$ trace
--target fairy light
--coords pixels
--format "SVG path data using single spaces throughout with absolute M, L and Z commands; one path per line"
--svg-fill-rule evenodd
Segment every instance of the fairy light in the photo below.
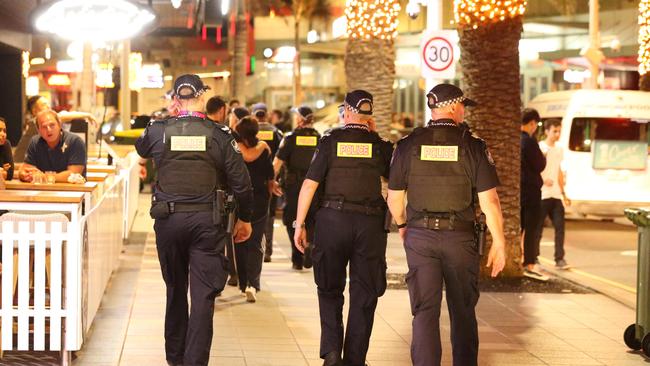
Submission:
M 486 24 L 502 21 L 508 18 L 515 18 L 523 15 L 526 9 L 527 0 L 454 0 L 455 23 L 462 27 L 466 28 L 470 27 L 474 29 Z
M 348 35 L 352 38 L 365 39 L 374 39 L 389 40 L 395 38 L 397 34 L 398 21 L 397 18 L 400 11 L 400 5 L 399 0 L 347 0 L 345 12 L 348 23 L 347 26 Z
M 638 22 L 640 27 L 638 39 L 639 45 L 638 57 L 639 67 L 639 74 L 643 75 L 650 71 L 650 0 L 640 0 L 639 5 L 639 13 Z

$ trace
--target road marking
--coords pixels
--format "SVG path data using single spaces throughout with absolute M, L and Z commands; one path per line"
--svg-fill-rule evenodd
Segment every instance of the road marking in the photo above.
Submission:
M 580 270 L 573 268 L 565 270 L 575 274 L 583 276 L 618 288 L 632 293 L 636 294 L 636 288 L 631 287 L 608 279 L 599 276 Z M 543 257 L 539 256 L 539 261 L 545 264 L 554 265 L 554 261 Z

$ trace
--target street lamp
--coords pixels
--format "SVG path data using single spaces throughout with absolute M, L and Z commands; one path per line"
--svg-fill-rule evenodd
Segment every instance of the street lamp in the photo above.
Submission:
M 156 16 L 152 9 L 127 0 L 59 0 L 40 7 L 36 10 L 35 23 L 36 29 L 42 32 L 50 33 L 68 40 L 97 41 L 111 41 L 129 39 L 138 34 L 155 20 Z

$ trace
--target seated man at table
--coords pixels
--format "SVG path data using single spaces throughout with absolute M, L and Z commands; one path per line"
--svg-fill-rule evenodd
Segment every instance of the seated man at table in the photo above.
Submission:
M 30 142 L 25 157 L 25 161 L 20 168 L 19 177 L 21 181 L 32 182 L 37 175 L 42 175 L 47 171 L 55 172 L 56 182 L 66 182 L 83 183 L 86 172 L 86 165 L 87 161 L 85 145 L 81 138 L 74 134 L 62 130 L 59 116 L 54 111 L 46 110 L 36 115 L 36 120 L 39 136 L 34 136 Z

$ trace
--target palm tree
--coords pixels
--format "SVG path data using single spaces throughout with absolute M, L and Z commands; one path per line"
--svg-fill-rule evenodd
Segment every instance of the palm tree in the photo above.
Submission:
M 239 100 L 242 104 L 245 104 L 246 94 L 246 63 L 248 44 L 248 22 L 246 14 L 248 7 L 248 0 L 234 0 L 230 18 L 232 23 L 233 19 L 235 24 L 231 24 L 231 31 L 229 33 L 229 48 L 231 55 L 231 98 Z M 234 38 L 232 34 L 233 29 L 235 31 Z
M 345 59 L 345 71 L 348 90 L 363 89 L 374 95 L 374 114 L 377 126 L 377 130 L 383 137 L 388 137 L 393 103 L 393 85 L 395 78 L 395 54 L 394 40 L 397 24 L 397 16 L 400 9 L 399 0 L 347 0 L 346 13 L 348 21 L 348 31 L 349 37 L 346 48 Z
M 455 4 L 456 17 L 460 39 L 462 73 L 466 93 L 477 102 L 478 106 L 467 110 L 467 119 L 473 130 L 481 137 L 486 140 L 496 164 L 501 185 L 498 189 L 505 221 L 505 229 L 507 262 L 504 272 L 505 276 L 518 276 L 522 275 L 520 240 L 520 138 L 519 123 L 521 111 L 519 62 L 518 46 L 523 28 L 522 18 L 525 8 L 525 0 L 511 0 L 509 7 L 495 5 L 484 14 L 471 7 L 477 1 L 457 0 Z
M 639 70 L 640 76 L 639 85 L 639 89 L 645 91 L 650 91 L 650 0 L 640 0 L 639 5 L 639 23 L 640 27 L 639 32 Z

